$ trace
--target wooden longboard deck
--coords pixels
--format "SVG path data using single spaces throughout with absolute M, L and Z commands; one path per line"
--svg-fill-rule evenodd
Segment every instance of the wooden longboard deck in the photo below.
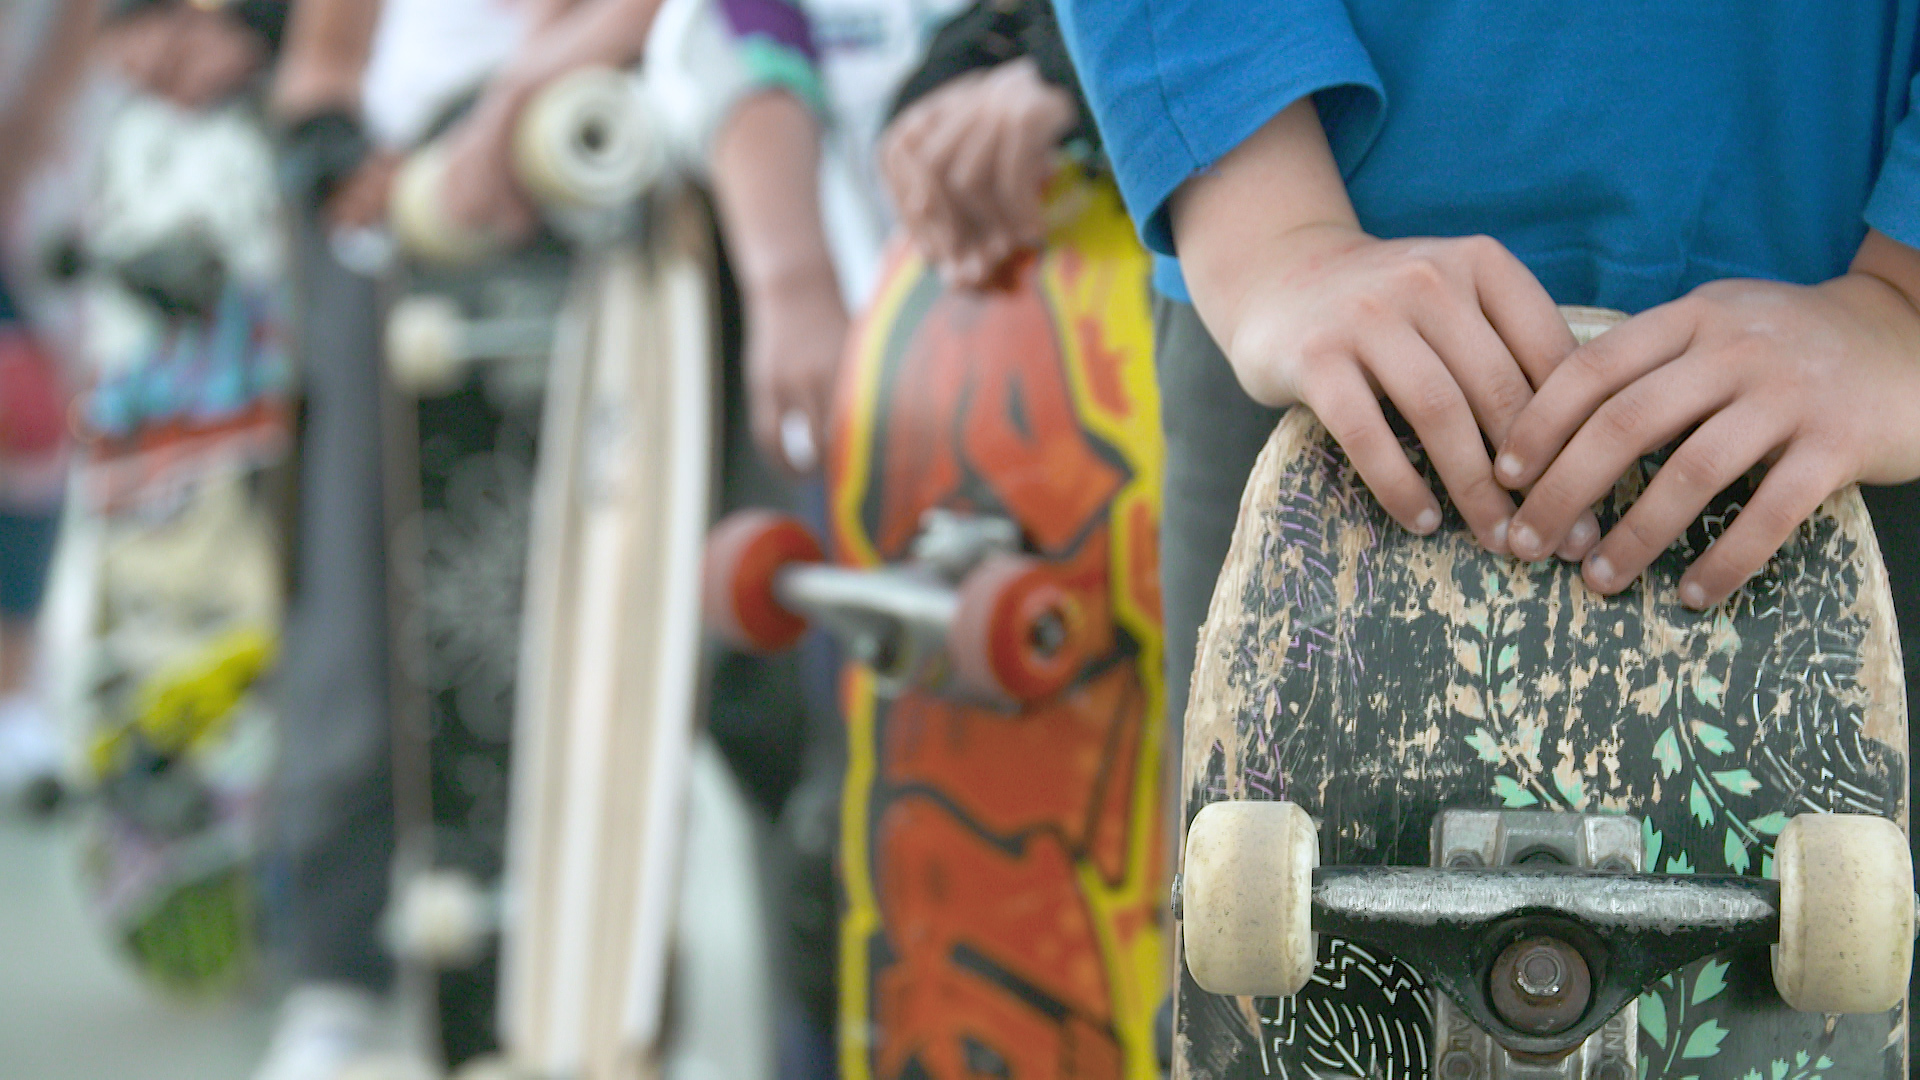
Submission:
M 858 667 L 846 679 L 850 766 L 844 792 L 842 850 L 847 902 L 841 934 L 841 1075 L 849 1080 L 904 1076 L 1157 1077 L 1150 1020 L 1163 995 L 1165 895 L 1159 800 L 1164 728 L 1157 574 L 1160 438 L 1147 303 L 1148 264 L 1110 188 L 1085 186 L 1086 205 L 1006 292 L 952 293 L 903 244 L 895 250 L 877 300 L 856 332 L 828 460 L 836 556 L 857 567 L 900 561 L 930 507 L 1012 517 L 1040 556 L 1066 564 L 1073 579 L 1109 604 L 1091 615 L 1112 631 L 1069 691 L 1016 714 L 963 704 L 918 691 L 887 699 Z
M 586 257 L 556 352 L 536 488 L 509 841 L 503 1037 L 512 1062 L 537 1074 L 608 1080 L 658 1073 L 663 1012 L 699 671 L 698 570 L 709 496 L 714 366 L 712 262 L 703 209 L 687 199 L 660 197 L 647 243 L 614 247 Z
M 1555 560 L 1532 566 L 1481 551 L 1452 509 L 1435 537 L 1421 539 L 1392 523 L 1310 412 L 1298 408 L 1281 423 L 1255 468 L 1199 649 L 1185 744 L 1186 820 L 1213 800 L 1288 798 L 1319 821 L 1322 864 L 1429 864 L 1429 828 L 1440 808 L 1516 808 L 1634 814 L 1642 819 L 1647 870 L 1771 875 L 1773 839 L 1793 814 L 1811 811 L 1874 813 L 1907 825 L 1907 725 L 1901 661 L 1885 567 L 1857 489 L 1834 494 L 1757 578 L 1716 610 L 1694 614 L 1678 602 L 1678 577 L 1751 494 L 1751 478 L 1728 493 L 1634 586 L 1611 600 L 1586 591 L 1575 567 Z M 1433 1007 L 1417 975 L 1392 957 L 1322 936 L 1314 979 L 1293 999 L 1228 999 L 1205 994 L 1180 964 L 1175 1077 L 1428 1077 Z M 1668 977 L 1640 999 L 1638 1045 L 1643 1078 L 1894 1078 L 1908 1075 L 1904 1012 L 1832 1018 L 1790 1011 L 1774 992 L 1765 948 L 1712 956 Z M 1650 458 L 1623 478 L 1599 515 L 1609 528 L 1658 464 Z

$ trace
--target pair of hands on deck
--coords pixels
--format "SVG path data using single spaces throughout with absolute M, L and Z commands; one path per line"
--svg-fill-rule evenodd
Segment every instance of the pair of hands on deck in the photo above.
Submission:
M 1848 483 L 1899 483 L 1920 475 L 1920 251 L 1870 232 L 1847 274 L 1812 287 L 1723 279 L 1641 314 L 1579 348 L 1546 290 L 1517 258 L 1488 237 L 1378 240 L 1359 229 L 1310 99 L 1286 110 L 1175 197 L 1170 212 L 1194 304 L 1252 397 L 1266 405 L 1307 404 L 1337 439 L 1390 515 L 1416 533 L 1439 527 L 1439 505 L 1389 427 L 1378 399 L 1390 400 L 1418 436 L 1449 496 L 1483 547 L 1525 559 L 1578 559 L 1588 586 L 1609 595 L 1627 586 L 1698 517 L 1711 498 L 1759 463 L 1768 465 L 1764 480 L 1734 522 L 1681 579 L 1682 602 L 1699 609 L 1720 602 L 1755 572 L 1828 496 Z M 1590 509 L 1637 458 L 1690 431 L 1637 501 L 1604 537 Z

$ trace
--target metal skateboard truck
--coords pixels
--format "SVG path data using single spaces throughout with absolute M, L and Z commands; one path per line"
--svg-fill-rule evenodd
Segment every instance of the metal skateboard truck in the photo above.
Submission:
M 1019 528 L 1004 518 L 932 510 L 925 515 L 907 561 L 867 569 L 826 564 L 820 544 L 800 521 L 765 511 L 743 511 L 729 516 L 710 532 L 704 569 L 703 603 L 708 626 L 735 646 L 765 653 L 789 647 L 815 622 L 843 641 L 854 658 L 874 672 L 887 695 L 918 687 L 992 704 L 1015 705 L 1048 697 L 1072 682 L 1089 650 L 1084 609 L 1046 561 L 1020 552 Z
M 1915 927 L 1910 857 L 1904 833 L 1891 820 L 1870 816 L 1804 813 L 1788 824 L 1776 843 L 1777 880 L 1728 875 L 1641 873 L 1641 825 L 1632 817 L 1535 812 L 1443 811 L 1434 823 L 1434 867 L 1318 866 L 1317 828 L 1304 810 L 1288 802 L 1227 802 L 1208 805 L 1194 817 L 1175 897 L 1189 969 L 1202 989 L 1221 994 L 1289 996 L 1313 974 L 1317 933 L 1369 944 L 1394 954 L 1436 987 L 1434 1062 L 1436 1077 L 1572 1077 L 1625 1080 L 1633 1075 L 1633 1005 L 1643 990 L 1686 963 L 1738 945 L 1773 945 L 1774 986 L 1795 1009 L 1827 1013 L 1882 1012 L 1905 996 Z

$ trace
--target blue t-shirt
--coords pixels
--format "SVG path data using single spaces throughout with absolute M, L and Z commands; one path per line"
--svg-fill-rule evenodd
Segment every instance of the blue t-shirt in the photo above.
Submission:
M 1155 283 L 1170 296 L 1184 298 L 1167 222 L 1166 201 L 1182 182 L 1211 165 L 1284 107 L 1313 93 L 1362 225 L 1376 236 L 1490 234 L 1515 251 L 1558 301 L 1637 310 L 1673 299 L 1704 281 L 1740 275 L 1809 284 L 1844 273 L 1868 226 L 1920 248 L 1920 118 L 1908 114 L 1912 85 L 1920 60 L 1920 0 L 1553 0 L 1295 0 L 1258 4 L 1229 0 L 1057 0 L 1061 20 L 1128 204 L 1160 262 Z

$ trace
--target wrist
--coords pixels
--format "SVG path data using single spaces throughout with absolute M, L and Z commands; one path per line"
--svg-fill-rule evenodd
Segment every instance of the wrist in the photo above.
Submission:
M 837 277 L 830 262 L 823 260 L 807 260 L 782 266 L 742 272 L 742 282 L 751 305 L 831 302 L 842 306 Z
M 285 125 L 292 126 L 317 115 L 333 113 L 357 114 L 360 100 L 360 81 L 358 72 L 348 68 L 329 64 L 284 60 L 271 93 L 271 111 Z

